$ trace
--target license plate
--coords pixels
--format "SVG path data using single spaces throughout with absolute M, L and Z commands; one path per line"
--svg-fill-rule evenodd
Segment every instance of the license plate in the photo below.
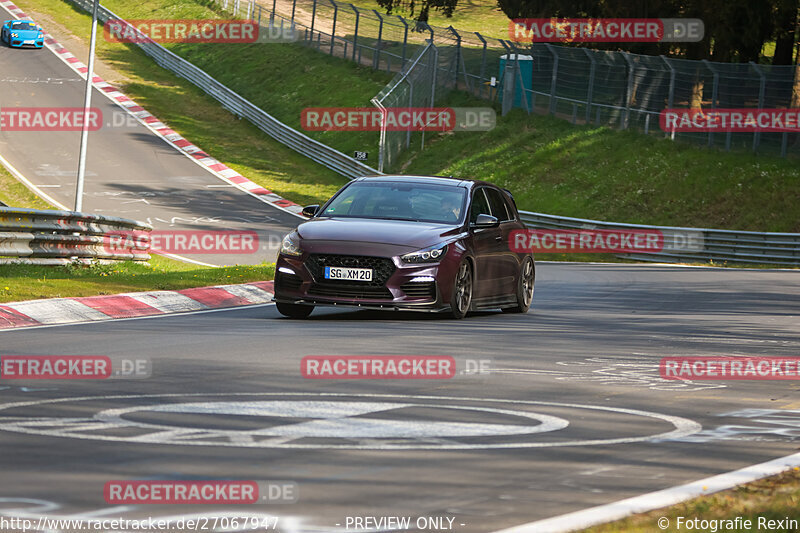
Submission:
M 24 40 L 22 44 L 31 45 L 35 44 L 35 40 Z
M 325 267 L 324 275 L 325 279 L 355 281 L 362 281 L 367 282 L 372 281 L 372 269 L 364 268 L 331 267 Z

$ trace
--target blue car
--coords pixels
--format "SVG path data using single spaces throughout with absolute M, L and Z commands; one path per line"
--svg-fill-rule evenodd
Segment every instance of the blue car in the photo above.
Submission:
M 41 49 L 44 42 L 44 31 L 36 24 L 30 20 L 9 20 L 4 22 L 0 34 L 0 40 L 12 47 L 32 46 Z

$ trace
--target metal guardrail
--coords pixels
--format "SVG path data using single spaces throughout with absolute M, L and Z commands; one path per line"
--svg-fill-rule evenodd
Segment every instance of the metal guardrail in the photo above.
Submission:
M 285 145 L 340 174 L 352 178 L 370 174 L 377 174 L 376 170 L 336 150 L 305 135 L 282 123 L 199 68 L 139 33 L 142 42 L 135 43 L 160 66 L 186 79 L 220 102 L 224 107 L 237 116 L 245 118 L 271 137 Z M 98 19 L 104 23 L 109 20 L 123 21 L 123 19 L 101 5 L 98 11 Z M 70 0 L 84 10 L 90 11 L 93 4 L 90 0 Z
M 620 254 L 620 256 L 643 261 L 676 262 L 727 262 L 767 264 L 800 265 L 800 233 L 768 233 L 744 231 L 645 225 L 609 222 L 552 215 L 521 211 L 521 218 L 530 228 L 555 229 L 643 229 L 660 231 L 672 242 L 660 252 L 643 254 Z
M 148 261 L 150 257 L 148 252 L 150 244 L 149 233 L 152 229 L 149 225 L 128 219 L 57 210 L 43 210 L 0 207 L 0 263 L 20 262 L 42 264 L 61 264 L 75 261 L 116 260 Z M 111 243 L 108 236 L 126 234 L 136 231 L 136 239 L 120 239 Z
M 800 233 L 765 233 L 695 228 L 686 228 L 606 222 L 521 211 L 523 221 L 535 228 L 633 228 L 659 230 L 673 236 L 682 233 L 694 234 L 702 243 L 702 248 L 681 250 L 674 246 L 652 254 L 625 254 L 621 256 L 644 261 L 690 262 L 727 261 L 745 263 L 800 265 Z M 137 45 L 161 66 L 190 81 L 218 101 L 227 109 L 238 116 L 246 118 L 271 137 L 300 153 L 350 179 L 366 175 L 377 175 L 378 171 L 324 144 L 312 139 L 277 120 L 197 67 L 151 40 L 144 38 Z M 112 19 L 118 21 L 124 20 L 101 5 L 98 16 L 102 22 Z M 87 11 L 92 7 L 91 0 L 70 0 Z

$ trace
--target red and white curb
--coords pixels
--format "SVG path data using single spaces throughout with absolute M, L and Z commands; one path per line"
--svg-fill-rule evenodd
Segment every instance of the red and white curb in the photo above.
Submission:
M 264 281 L 245 284 L 190 288 L 177 291 L 158 291 L 140 292 L 101 296 L 33 300 L 0 304 L 0 330 L 25 327 L 100 321 L 123 318 L 141 317 L 236 307 L 268 303 L 273 300 L 273 281 Z
M 115 103 L 137 119 L 143 125 L 176 149 L 184 154 L 222 180 L 242 190 L 279 209 L 298 215 L 302 210 L 302 206 L 285 199 L 244 177 L 188 141 L 115 87 L 103 80 L 100 76 L 94 75 L 92 80 L 93 86 Z M 87 77 L 88 67 L 59 43 L 53 36 L 45 32 L 44 45 L 83 78 Z M 0 5 L 15 18 L 32 19 L 23 11 L 9 0 L 0 0 Z

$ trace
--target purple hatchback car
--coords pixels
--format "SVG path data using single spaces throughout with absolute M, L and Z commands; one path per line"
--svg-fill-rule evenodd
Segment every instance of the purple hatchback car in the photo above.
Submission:
M 292 318 L 306 318 L 316 306 L 346 306 L 396 310 L 449 311 L 455 318 L 463 318 L 470 310 L 499 308 L 507 312 L 528 312 L 533 296 L 535 272 L 533 254 L 513 252 L 508 244 L 511 231 L 525 229 L 510 192 L 485 182 L 442 177 L 382 176 L 359 178 L 345 185 L 323 206 L 314 205 L 305 207 L 302 214 L 310 218 L 284 238 L 276 266 L 275 299 L 279 313 Z

